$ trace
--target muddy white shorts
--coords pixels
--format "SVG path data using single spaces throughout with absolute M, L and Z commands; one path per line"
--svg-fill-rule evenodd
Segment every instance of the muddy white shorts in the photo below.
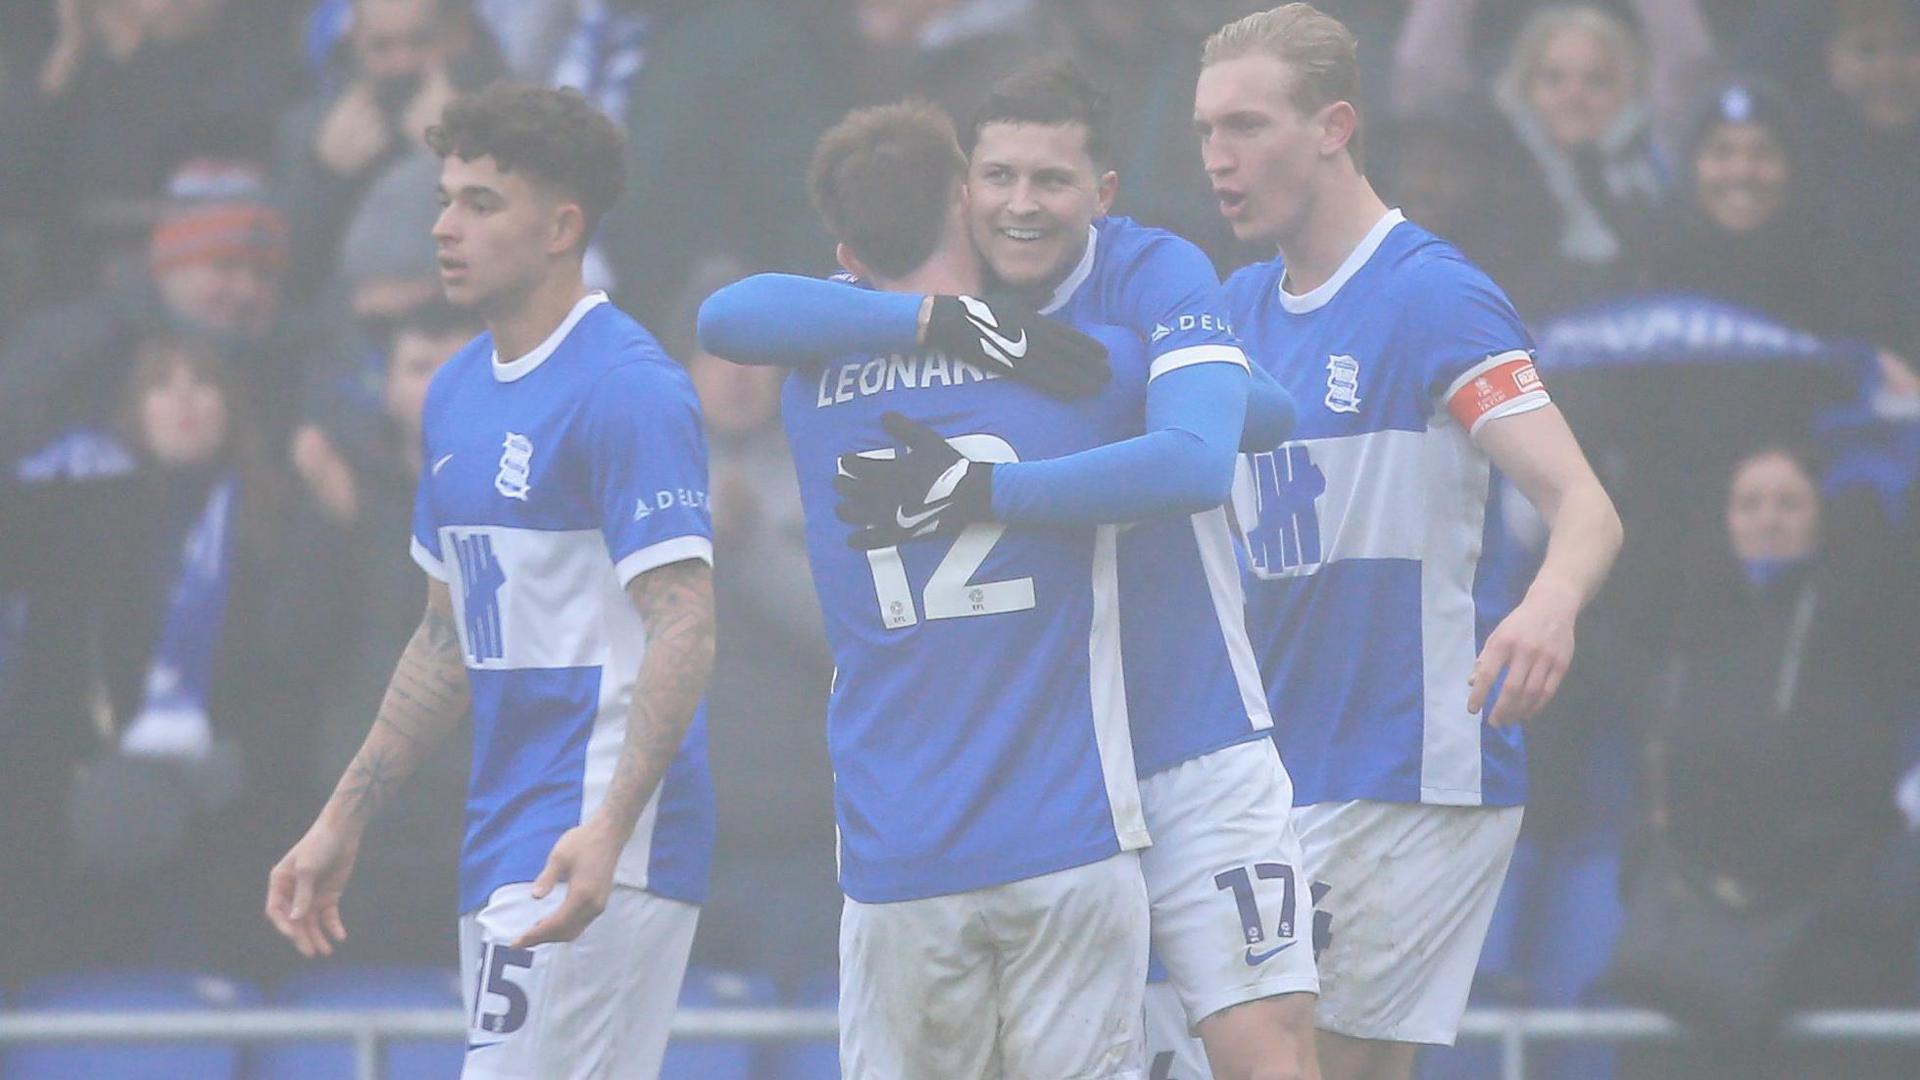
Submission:
M 1454 1042 L 1495 905 L 1513 853 L 1522 818 L 1522 807 L 1463 807 L 1356 801 L 1297 807 L 1294 818 L 1318 908 L 1325 914 L 1327 941 L 1318 961 L 1321 989 L 1316 1023 L 1320 1028 L 1355 1038 L 1449 1045 Z
M 658 1075 L 697 923 L 699 907 L 626 886 L 615 886 L 606 908 L 575 941 L 518 949 L 510 943 L 561 905 L 567 886 L 559 885 L 541 901 L 531 898 L 531 883 L 500 886 L 481 909 L 460 917 L 459 936 L 465 1002 L 469 1026 L 462 1080 L 564 1080 L 652 1078 Z
M 1283 994 L 1318 992 L 1312 941 L 1314 908 L 1292 820 L 1292 786 L 1271 740 L 1263 738 L 1217 750 L 1145 777 L 1139 785 L 1152 846 L 1140 853 L 1149 895 L 1154 947 L 1192 1027 L 1214 1013 L 1238 1004 Z
M 1147 900 L 1137 853 L 1128 852 L 1091 864 L 992 887 L 957 894 L 878 904 L 845 900 L 840 932 L 840 1046 L 842 1075 L 850 1080 L 967 1080 L 1005 1077 L 1026 1080 L 1133 1080 L 1142 1076 L 1142 1006 L 1148 943 Z

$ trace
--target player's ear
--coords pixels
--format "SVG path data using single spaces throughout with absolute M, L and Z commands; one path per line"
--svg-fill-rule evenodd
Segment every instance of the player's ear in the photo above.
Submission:
M 1321 114 L 1321 128 L 1322 132 L 1319 149 L 1320 154 L 1325 157 L 1333 157 L 1343 152 L 1358 128 L 1358 118 L 1356 109 L 1350 102 L 1338 101 L 1325 107 Z
M 1098 208 L 1100 215 L 1105 215 L 1110 211 L 1117 194 L 1119 179 L 1117 171 L 1109 170 L 1099 177 L 1097 190 L 1098 194 Z
M 840 266 L 849 273 L 866 281 L 873 281 L 872 277 L 864 265 L 845 243 L 838 243 L 835 248 L 836 260 Z
M 576 248 L 584 249 L 586 237 L 584 212 L 578 203 L 568 201 L 557 204 L 551 224 L 549 242 L 549 254 L 557 255 Z

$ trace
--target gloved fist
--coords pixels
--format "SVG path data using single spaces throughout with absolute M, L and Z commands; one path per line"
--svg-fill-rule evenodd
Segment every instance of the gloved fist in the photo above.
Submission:
M 924 345 L 986 370 L 1016 378 L 1056 398 L 1071 399 L 1097 394 L 1112 377 L 1107 352 L 1100 342 L 1066 325 L 1035 313 L 1009 297 L 982 298 L 959 295 L 934 297 L 923 339 Z
M 862 551 L 891 547 L 909 540 L 941 532 L 949 532 L 991 516 L 991 463 L 966 459 L 932 429 L 895 411 L 882 415 L 883 426 L 897 444 L 892 458 L 850 454 L 839 457 L 835 486 L 841 498 L 835 511 L 842 521 L 858 527 L 848 538 L 849 546 Z

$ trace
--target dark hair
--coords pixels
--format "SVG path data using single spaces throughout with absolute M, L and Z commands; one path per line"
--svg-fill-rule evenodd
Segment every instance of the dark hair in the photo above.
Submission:
M 447 105 L 440 122 L 426 130 L 426 143 L 441 159 L 454 154 L 466 162 L 489 155 L 503 173 L 522 170 L 529 176 L 559 188 L 580 202 L 588 234 L 624 191 L 626 181 L 625 132 L 572 88 L 551 89 L 525 84 L 501 82 Z
M 458 307 L 442 298 L 437 298 L 406 311 L 392 322 L 388 339 L 390 345 L 402 335 L 410 333 L 434 338 L 458 335 L 470 338 L 476 336 L 486 328 L 483 320 L 473 310 Z
M 1111 103 L 1108 95 L 1097 87 L 1071 58 L 1063 55 L 1036 59 L 996 82 L 973 116 L 965 135 L 964 150 L 970 158 L 977 146 L 981 130 L 991 123 L 1054 125 L 1079 124 L 1085 131 L 1085 148 L 1097 167 L 1104 167 L 1111 162 Z
M 938 245 L 966 166 L 951 120 L 940 108 L 920 100 L 852 111 L 817 141 L 808 172 L 809 197 L 829 231 L 877 274 L 887 277 L 902 276 L 923 264 Z
M 165 332 L 143 338 L 135 347 L 132 364 L 123 384 L 115 426 L 122 442 L 144 461 L 152 461 L 144 414 L 145 397 L 182 366 L 198 381 L 213 385 L 220 392 L 226 416 L 226 431 L 219 457 L 239 473 L 240 497 L 237 520 L 244 539 L 260 552 L 269 549 L 278 534 L 278 524 L 286 495 L 270 456 L 252 400 L 241 383 L 228 350 L 215 339 L 200 334 Z

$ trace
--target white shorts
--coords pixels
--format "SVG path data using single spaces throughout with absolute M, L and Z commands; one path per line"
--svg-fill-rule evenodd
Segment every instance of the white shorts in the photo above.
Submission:
M 574 942 L 542 944 L 530 950 L 513 948 L 511 942 L 560 905 L 567 886 L 559 885 L 543 900 L 532 899 L 530 882 L 499 887 L 480 910 L 460 917 L 459 936 L 465 1004 L 469 1023 L 463 1080 L 549 1080 L 585 1078 L 649 1078 L 658 1076 L 698 919 L 699 907 L 630 887 L 615 886 L 605 909 Z
M 1217 750 L 1153 774 L 1139 783 L 1151 845 L 1140 856 L 1149 895 L 1153 944 L 1193 1028 L 1206 1017 L 1232 1006 L 1281 994 L 1318 992 L 1312 942 L 1314 909 L 1292 820 L 1292 786 L 1272 741 L 1264 738 Z
M 1148 1080 L 1211 1080 L 1212 1076 L 1204 1046 L 1192 1031 L 1178 993 L 1170 982 L 1154 982 L 1147 985 L 1145 1005 L 1146 1060 Z
M 1136 853 L 1128 852 L 1088 865 L 965 893 L 879 904 L 845 900 L 840 932 L 840 1049 L 843 1077 L 854 1080 L 959 1080 L 1012 1077 L 1024 1080 L 1137 1080 L 1142 1074 L 1142 1005 L 1148 946 L 1147 898 Z
M 1454 1042 L 1496 902 L 1513 853 L 1522 818 L 1522 807 L 1466 807 L 1356 801 L 1298 807 L 1294 819 L 1319 907 L 1327 916 L 1328 940 L 1319 958 L 1322 991 L 1316 1021 L 1320 1028 L 1355 1038 L 1450 1045 Z

